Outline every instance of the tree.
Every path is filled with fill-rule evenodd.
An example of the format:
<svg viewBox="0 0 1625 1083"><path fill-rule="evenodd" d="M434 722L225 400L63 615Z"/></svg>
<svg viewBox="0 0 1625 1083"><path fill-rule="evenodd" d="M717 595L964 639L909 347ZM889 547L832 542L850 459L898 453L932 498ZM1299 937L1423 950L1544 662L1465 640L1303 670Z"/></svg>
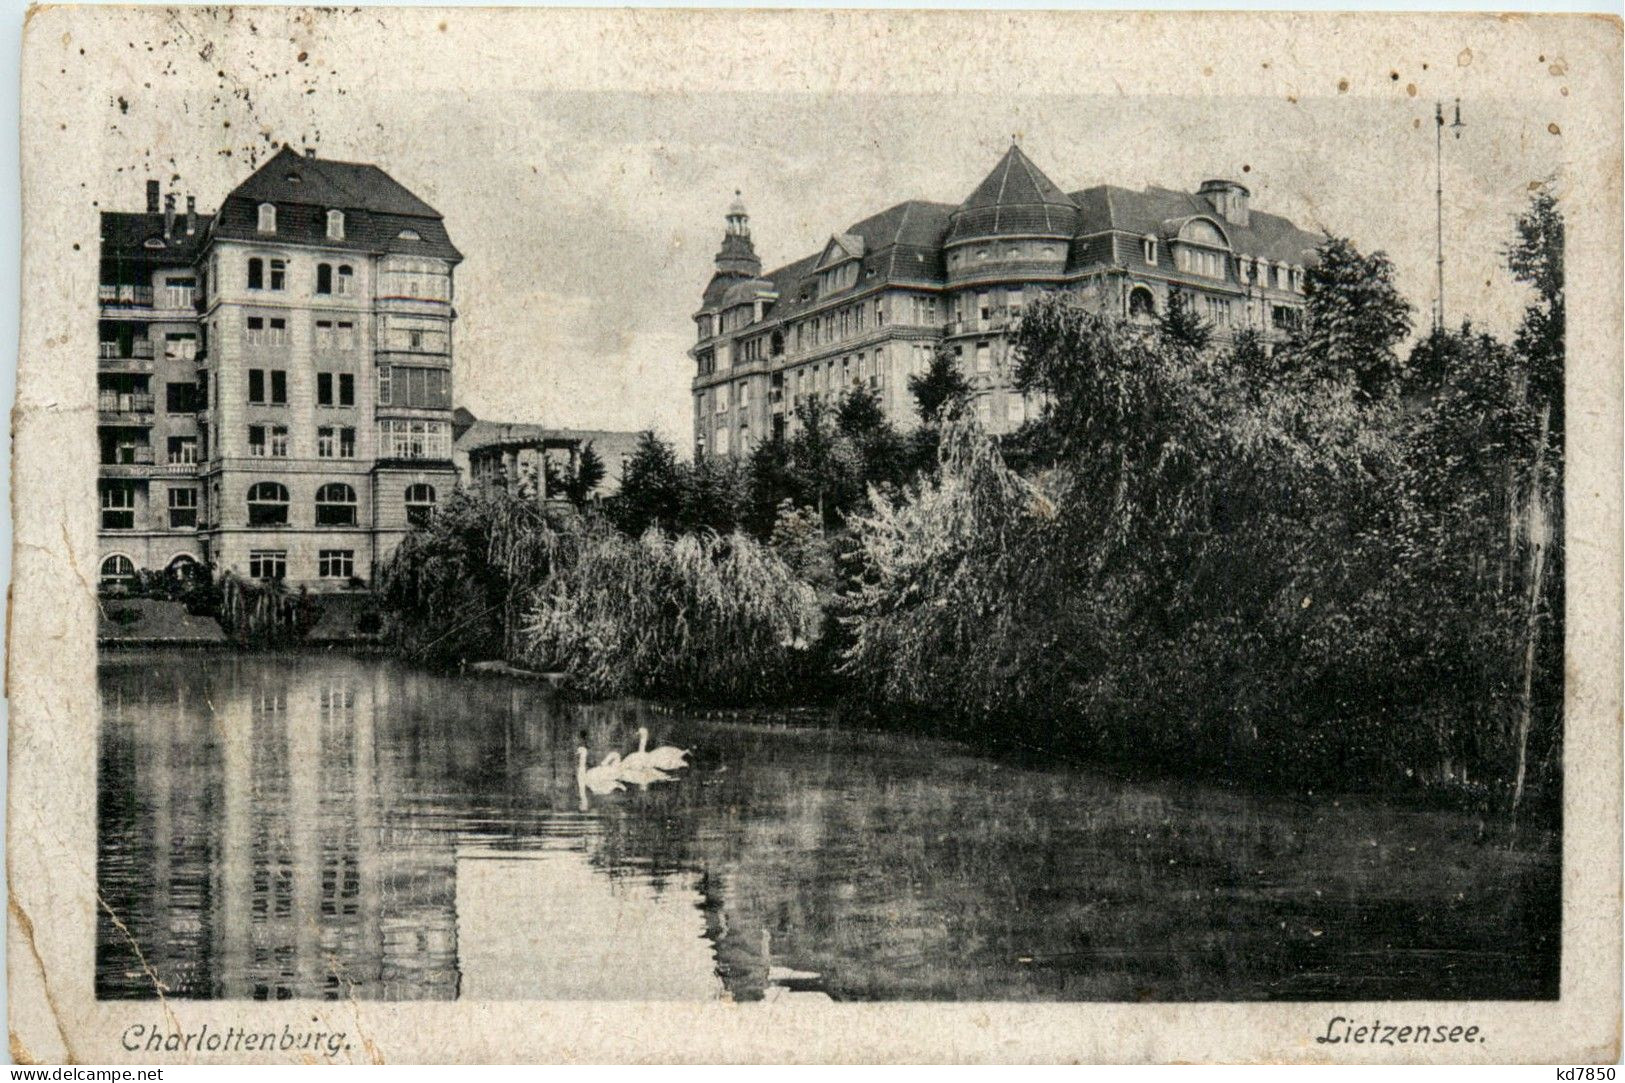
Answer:
<svg viewBox="0 0 1625 1083"><path fill-rule="evenodd" d="M606 468L590 440L580 450L573 470L559 467L549 460L546 467L549 496L561 494L579 509L583 507L606 476Z"/></svg>
<svg viewBox="0 0 1625 1083"><path fill-rule="evenodd" d="M1157 319L1157 332L1163 342L1175 348L1181 348L1200 353L1208 347L1212 337L1212 326L1201 317L1184 291L1176 288L1170 292L1165 310Z"/></svg>
<svg viewBox="0 0 1625 1083"><path fill-rule="evenodd" d="M682 504L684 484L683 471L672 446L650 430L640 433L633 453L624 466L620 490L607 508L613 523L624 532L637 536L653 525L665 530L674 530Z"/></svg>
<svg viewBox="0 0 1625 1083"><path fill-rule="evenodd" d="M915 400L918 414L927 427L934 429L963 410L970 399L970 386L960 370L956 359L949 347L939 344L924 372L912 375L908 378L908 387Z"/></svg>
<svg viewBox="0 0 1625 1083"><path fill-rule="evenodd" d="M730 534L739 526L747 511L749 475L746 464L730 456L702 456L682 472L681 494L674 529L680 533L714 531L719 534Z"/></svg>
<svg viewBox="0 0 1625 1083"><path fill-rule="evenodd" d="M1370 401L1385 396L1397 385L1403 373L1395 348L1410 333L1412 307L1393 285L1394 266L1384 251L1364 255L1347 239L1328 237L1318 248L1316 261L1308 268L1305 288L1306 302L1303 324L1291 351L1300 370L1311 378L1338 380L1352 379L1364 398Z"/></svg>
<svg viewBox="0 0 1625 1083"><path fill-rule="evenodd" d="M1516 222L1516 236L1504 253L1516 280L1534 287L1535 301L1527 307L1515 341L1516 350L1527 360L1531 396L1552 407L1552 431L1560 438L1563 432L1562 410L1565 350L1564 248L1565 228L1563 216L1550 189L1544 187L1532 194L1529 206Z"/></svg>
<svg viewBox="0 0 1625 1083"><path fill-rule="evenodd" d="M827 529L838 525L845 513L856 505L863 496L860 456L851 439L840 428L836 412L818 398L808 398L796 407L797 427L788 442L788 470L792 486L792 498L797 506L811 506L817 510L821 521Z"/></svg>
<svg viewBox="0 0 1625 1083"><path fill-rule="evenodd" d="M860 483L865 489L870 486L894 488L903 485L914 470L913 454L909 441L897 431L885 414L879 398L873 391L863 388L855 388L844 397L837 410L837 425L843 435L851 441L858 455Z"/></svg>

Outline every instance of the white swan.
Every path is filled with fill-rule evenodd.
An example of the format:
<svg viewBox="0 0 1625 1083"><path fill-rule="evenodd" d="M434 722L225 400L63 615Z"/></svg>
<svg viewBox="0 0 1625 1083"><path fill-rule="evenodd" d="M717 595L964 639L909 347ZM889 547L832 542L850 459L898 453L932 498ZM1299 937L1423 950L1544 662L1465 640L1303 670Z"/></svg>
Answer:
<svg viewBox="0 0 1625 1083"><path fill-rule="evenodd" d="M577 748L577 780L579 789L597 794L603 794L625 789L620 774L620 757L618 753L610 753L598 767L588 767L588 749L583 745Z"/></svg>
<svg viewBox="0 0 1625 1083"><path fill-rule="evenodd" d="M650 733L645 726L638 729L639 745L637 751L629 754L621 761L623 765L638 768L650 767L660 771L675 771L688 767L687 757L691 754L689 750L680 749L673 746L662 746L652 750L646 748Z"/></svg>

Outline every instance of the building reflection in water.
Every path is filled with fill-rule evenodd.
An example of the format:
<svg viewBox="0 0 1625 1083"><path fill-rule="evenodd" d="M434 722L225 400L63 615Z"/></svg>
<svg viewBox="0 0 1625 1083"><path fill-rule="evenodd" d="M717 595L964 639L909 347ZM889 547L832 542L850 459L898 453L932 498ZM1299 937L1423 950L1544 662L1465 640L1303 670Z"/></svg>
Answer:
<svg viewBox="0 0 1625 1083"><path fill-rule="evenodd" d="M588 851L603 839L594 816L575 809L573 738L537 710L530 690L506 697L505 710L480 717L390 678L389 667L324 659L314 668L215 657L196 669L113 663L103 668L99 883L112 914L102 913L98 928L97 987L101 998L152 998L155 974L166 996L239 999L340 998L713 998L721 994L695 873L649 867L643 876L593 861Z"/></svg>
<svg viewBox="0 0 1625 1083"><path fill-rule="evenodd" d="M1307 802L1184 784L1109 778L1048 761L1023 763L900 735L663 715L639 703L567 704L522 681L441 677L385 658L201 654L112 655L103 662L98 884L108 907L97 924L97 994L109 998L181 997L229 998L552 999L764 998L826 994L840 1000L1530 999L1557 995L1561 870L1555 837L1531 831L1517 849L1481 847L1471 816L1372 801ZM680 782L578 801L574 753L583 730L594 755L635 747L637 726L700 753Z"/></svg>

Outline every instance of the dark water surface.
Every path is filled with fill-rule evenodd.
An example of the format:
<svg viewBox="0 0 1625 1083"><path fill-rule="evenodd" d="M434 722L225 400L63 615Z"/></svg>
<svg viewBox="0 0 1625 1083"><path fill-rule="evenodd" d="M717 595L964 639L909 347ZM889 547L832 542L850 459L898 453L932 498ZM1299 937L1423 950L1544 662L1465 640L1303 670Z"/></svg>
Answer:
<svg viewBox="0 0 1625 1083"><path fill-rule="evenodd" d="M319 655L251 656L176 652L109 656L101 668L99 890L97 991L104 998L171 996L206 998L609 999L823 996L844 999L1252 1000L1556 997L1558 969L1558 848L1555 836L1525 836L1518 849L1479 843L1474 819L1368 801L1259 797L1185 784L1130 782L1069 767L1010 763L956 746L893 735L671 717L639 704L563 705L538 686L502 678L441 678L385 659ZM677 782L590 799L583 811L574 773L578 730L587 729L593 756L634 747L639 724L661 743L697 748L696 765Z"/></svg>

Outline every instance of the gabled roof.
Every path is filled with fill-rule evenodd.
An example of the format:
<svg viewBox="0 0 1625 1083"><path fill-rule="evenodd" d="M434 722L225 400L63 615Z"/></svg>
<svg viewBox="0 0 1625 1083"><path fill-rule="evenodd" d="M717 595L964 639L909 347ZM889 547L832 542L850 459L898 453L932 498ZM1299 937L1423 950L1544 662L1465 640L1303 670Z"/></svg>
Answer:
<svg viewBox="0 0 1625 1083"><path fill-rule="evenodd" d="M417 217L441 218L440 214L375 165L309 157L284 147L227 196L259 202L296 203L348 210L365 210L377 213Z"/></svg>
<svg viewBox="0 0 1625 1083"><path fill-rule="evenodd" d="M1238 254L1294 264L1308 263L1323 237L1299 227L1277 215L1250 209L1246 227L1225 220L1202 195L1153 186L1139 192L1115 186L1099 186L1073 193L1072 198L1083 211L1082 235L1116 229L1141 236L1162 234L1165 224L1198 216L1216 220L1230 240L1232 250Z"/></svg>
<svg viewBox="0 0 1625 1083"><path fill-rule="evenodd" d="M818 268L826 267L853 258L860 258L864 255L866 246L862 236L854 233L836 233L827 242L818 262Z"/></svg>

